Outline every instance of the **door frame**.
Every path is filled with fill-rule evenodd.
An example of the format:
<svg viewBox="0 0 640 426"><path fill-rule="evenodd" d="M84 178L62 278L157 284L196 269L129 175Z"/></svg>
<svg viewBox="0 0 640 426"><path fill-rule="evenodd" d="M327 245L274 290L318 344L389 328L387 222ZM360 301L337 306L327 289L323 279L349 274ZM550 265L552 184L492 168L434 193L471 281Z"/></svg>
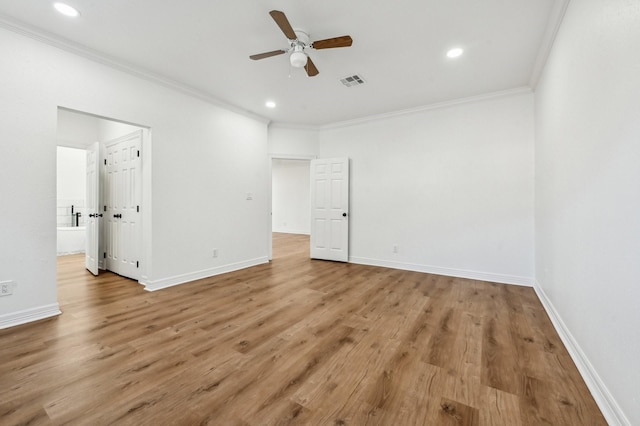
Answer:
<svg viewBox="0 0 640 426"><path fill-rule="evenodd" d="M310 161L318 158L318 155L306 155L284 154L269 154L268 159L268 174L269 178L268 183L268 193L269 207L267 213L267 228L268 260L273 261L273 243L272 238L273 228L272 220L273 194L272 190L273 178L273 160L306 160Z"/></svg>
<svg viewBox="0 0 640 426"><path fill-rule="evenodd" d="M145 285L150 281L152 274L152 267L151 263L152 255L152 129L148 126L124 120L109 117L58 105L57 111L62 110L77 114L96 118L102 120L134 126L142 130L141 163L141 174L142 184L141 193L141 227L140 264L139 283ZM56 145L74 148L86 149L89 143L76 143L67 141L60 139L56 139ZM104 194L103 186L104 180L102 174L100 175L100 193ZM105 270L105 263L102 258L99 261L99 269ZM102 234L104 221L100 221L101 240L105 241ZM105 142L100 142L100 149L106 151ZM104 252L104 246L101 246L99 251ZM100 204L104 206L103 199ZM101 168L100 174L104 169Z"/></svg>

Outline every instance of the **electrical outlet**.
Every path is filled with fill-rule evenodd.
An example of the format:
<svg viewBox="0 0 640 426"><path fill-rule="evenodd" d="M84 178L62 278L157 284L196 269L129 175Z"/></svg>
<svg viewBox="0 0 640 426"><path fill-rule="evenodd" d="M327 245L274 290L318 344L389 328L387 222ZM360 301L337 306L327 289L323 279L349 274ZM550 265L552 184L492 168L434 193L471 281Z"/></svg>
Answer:
<svg viewBox="0 0 640 426"><path fill-rule="evenodd" d="M217 258L218 256L218 250L219 249L215 248L213 250L213 258Z"/></svg>
<svg viewBox="0 0 640 426"><path fill-rule="evenodd" d="M392 252L394 253L398 253L398 245L394 244L392 247Z"/></svg>
<svg viewBox="0 0 640 426"><path fill-rule="evenodd" d="M13 282L9 281L3 281L5 282L0 282L0 296L8 296L13 294Z"/></svg>

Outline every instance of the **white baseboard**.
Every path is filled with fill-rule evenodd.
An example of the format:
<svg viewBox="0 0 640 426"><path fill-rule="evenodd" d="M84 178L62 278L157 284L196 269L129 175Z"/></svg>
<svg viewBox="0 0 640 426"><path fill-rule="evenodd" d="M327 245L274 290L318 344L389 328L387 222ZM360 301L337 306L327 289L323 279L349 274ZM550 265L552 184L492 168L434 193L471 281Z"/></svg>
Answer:
<svg viewBox="0 0 640 426"><path fill-rule="evenodd" d="M0 316L0 329L3 329L28 323L56 316L61 314L58 303L52 304L11 313Z"/></svg>
<svg viewBox="0 0 640 426"><path fill-rule="evenodd" d="M144 281L138 281L145 286L145 290L150 291L154 291L182 284L193 281L243 269L261 264L268 263L268 257L264 256L264 257L257 258L213 268L156 280Z"/></svg>
<svg viewBox="0 0 640 426"><path fill-rule="evenodd" d="M353 263L391 268L448 276L508 284L532 287L534 281L532 277L527 277L503 274L484 272L425 265L374 259L358 257L350 257L349 261Z"/></svg>
<svg viewBox="0 0 640 426"><path fill-rule="evenodd" d="M584 380L587 386L608 423L613 426L632 426L611 394L593 366L590 362L556 310L552 303L538 282L534 281L534 289L560 337Z"/></svg>

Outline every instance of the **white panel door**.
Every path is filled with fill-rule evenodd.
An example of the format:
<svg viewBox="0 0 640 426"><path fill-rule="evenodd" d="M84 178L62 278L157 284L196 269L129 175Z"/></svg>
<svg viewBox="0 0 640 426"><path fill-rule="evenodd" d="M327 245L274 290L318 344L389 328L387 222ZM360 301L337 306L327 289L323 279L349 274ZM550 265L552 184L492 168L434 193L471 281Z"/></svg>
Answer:
<svg viewBox="0 0 640 426"><path fill-rule="evenodd" d="M141 157L142 131L138 131L106 143L106 210L105 214L107 243L106 248L106 268L111 271L123 276L135 279L139 278L138 266L141 234L140 223L141 185Z"/></svg>
<svg viewBox="0 0 640 426"><path fill-rule="evenodd" d="M98 275L99 259L99 218L102 217L99 193L99 178L100 148L99 143L95 142L86 151L86 220L85 218L86 234L85 263L87 269L94 275Z"/></svg>
<svg viewBox="0 0 640 426"><path fill-rule="evenodd" d="M334 158L312 160L310 173L311 187L311 221L310 252L311 258L317 259L348 262L348 243L349 219L348 215L349 199L349 158Z"/></svg>

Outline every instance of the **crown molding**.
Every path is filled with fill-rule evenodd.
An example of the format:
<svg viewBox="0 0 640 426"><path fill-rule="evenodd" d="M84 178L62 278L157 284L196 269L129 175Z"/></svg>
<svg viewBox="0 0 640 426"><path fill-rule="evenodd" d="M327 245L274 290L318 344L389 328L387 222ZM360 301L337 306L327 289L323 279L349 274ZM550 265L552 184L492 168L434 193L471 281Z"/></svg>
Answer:
<svg viewBox="0 0 640 426"><path fill-rule="evenodd" d="M529 82L529 86L534 90L536 88L554 44L557 35L565 16L570 0L556 0L550 15L536 59Z"/></svg>
<svg viewBox="0 0 640 426"><path fill-rule="evenodd" d="M506 90L488 93L481 95L451 100L438 103L430 104L414 108L401 110L350 120L320 126L318 130L329 130L338 128L349 127L362 124L369 122L409 115L427 111L440 109L501 98L525 94L529 94L533 93L532 88L525 86Z"/></svg>
<svg viewBox="0 0 640 426"><path fill-rule="evenodd" d="M270 120L260 115L221 100L207 92L188 85L109 55L103 53L67 39L63 38L10 17L0 13L0 27L15 33L95 62L165 87L239 114L268 124Z"/></svg>

